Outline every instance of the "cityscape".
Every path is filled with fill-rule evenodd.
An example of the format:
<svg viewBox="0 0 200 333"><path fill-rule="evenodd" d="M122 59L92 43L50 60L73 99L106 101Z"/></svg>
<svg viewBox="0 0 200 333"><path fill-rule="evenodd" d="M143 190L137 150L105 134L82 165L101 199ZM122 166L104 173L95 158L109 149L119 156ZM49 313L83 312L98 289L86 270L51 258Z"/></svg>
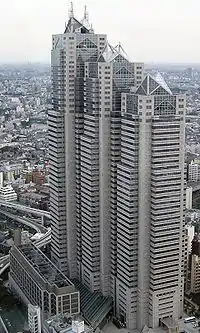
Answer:
<svg viewBox="0 0 200 333"><path fill-rule="evenodd" d="M68 19L62 31L52 35L51 63L35 62L0 64L0 303L0 333L196 333L200 332L200 63L155 63L132 60L121 41L116 44L110 43L108 35L97 30L90 20L87 6L85 5L81 19L76 14L73 3L69 3Z"/></svg>

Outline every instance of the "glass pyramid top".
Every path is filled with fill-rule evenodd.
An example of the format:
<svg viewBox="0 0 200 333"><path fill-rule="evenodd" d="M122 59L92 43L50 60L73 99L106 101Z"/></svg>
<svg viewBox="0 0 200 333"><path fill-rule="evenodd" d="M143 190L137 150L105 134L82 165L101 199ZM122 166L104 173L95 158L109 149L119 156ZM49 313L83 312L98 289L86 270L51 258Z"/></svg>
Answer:
<svg viewBox="0 0 200 333"><path fill-rule="evenodd" d="M143 95L172 95L172 93L170 89L167 84L159 72L154 76L149 75L151 74L147 74L140 86L138 88L136 92L136 94Z"/></svg>

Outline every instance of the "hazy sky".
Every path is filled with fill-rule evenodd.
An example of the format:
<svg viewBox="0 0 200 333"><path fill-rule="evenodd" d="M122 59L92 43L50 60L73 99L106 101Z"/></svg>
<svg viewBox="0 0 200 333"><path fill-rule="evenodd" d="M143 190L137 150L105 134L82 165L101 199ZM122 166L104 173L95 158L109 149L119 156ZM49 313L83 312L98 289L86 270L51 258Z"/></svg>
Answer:
<svg viewBox="0 0 200 333"><path fill-rule="evenodd" d="M74 0L74 10L77 18L81 19L83 15L84 4L88 6L90 18L96 33L107 33L110 43L116 44L119 40L130 57L131 60L150 62L200 62L200 0ZM40 61L49 61L50 57L51 41L51 35L57 33L62 33L64 29L64 24L68 17L68 12L70 1L66 0L0 0L0 62L7 62Z"/></svg>

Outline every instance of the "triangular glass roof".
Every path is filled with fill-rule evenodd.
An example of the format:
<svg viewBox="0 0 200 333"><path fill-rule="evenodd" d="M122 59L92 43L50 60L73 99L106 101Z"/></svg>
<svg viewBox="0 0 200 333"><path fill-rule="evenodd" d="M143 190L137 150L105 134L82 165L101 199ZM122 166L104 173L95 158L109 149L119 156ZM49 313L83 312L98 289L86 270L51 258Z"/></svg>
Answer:
<svg viewBox="0 0 200 333"><path fill-rule="evenodd" d="M129 61L127 53L125 51L121 45L121 43L117 44L119 45L116 45L114 49L116 50L117 54L121 56L124 60Z"/></svg>
<svg viewBox="0 0 200 333"><path fill-rule="evenodd" d="M101 54L100 55L99 59L103 57L106 62L110 62L116 54L116 52L114 48L107 42Z"/></svg>
<svg viewBox="0 0 200 333"><path fill-rule="evenodd" d="M129 72L125 67L120 68L117 72L114 73L117 74L123 74L121 75L125 74L123 75L127 74L131 74L130 70Z"/></svg>
<svg viewBox="0 0 200 333"><path fill-rule="evenodd" d="M90 40L91 39L86 38L76 46L78 47L76 48L91 48L89 49L93 48L97 48L97 45Z"/></svg>
<svg viewBox="0 0 200 333"><path fill-rule="evenodd" d="M74 33L78 31L84 33L90 33L90 30L86 27L80 22L75 18L74 17L70 17L69 19L66 27L64 33Z"/></svg>
<svg viewBox="0 0 200 333"><path fill-rule="evenodd" d="M167 91L168 91L169 94L173 94L172 93L170 89L162 76L159 72L155 75L154 79L155 77L156 82L158 82L161 87Z"/></svg>
<svg viewBox="0 0 200 333"><path fill-rule="evenodd" d="M104 58L106 62L110 62L114 61L119 62L127 62L129 61L127 55L121 45L122 44L120 44L115 47L112 46L107 42L100 56L102 55Z"/></svg>
<svg viewBox="0 0 200 333"><path fill-rule="evenodd" d="M128 60L120 54L117 54L112 60L113 62L117 62L121 63L124 62L122 63L126 62L127 64Z"/></svg>
<svg viewBox="0 0 200 333"><path fill-rule="evenodd" d="M153 77L149 74L147 74L140 86L138 88L136 92L136 94L143 95L172 95L172 93L171 91L164 80L160 74L158 75L160 76Z"/></svg>

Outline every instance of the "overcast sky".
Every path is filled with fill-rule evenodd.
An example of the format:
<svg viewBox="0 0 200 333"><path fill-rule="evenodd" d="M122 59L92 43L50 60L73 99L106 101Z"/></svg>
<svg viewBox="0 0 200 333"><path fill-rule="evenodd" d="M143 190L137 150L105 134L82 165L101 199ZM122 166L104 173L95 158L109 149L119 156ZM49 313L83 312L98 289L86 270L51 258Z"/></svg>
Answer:
<svg viewBox="0 0 200 333"><path fill-rule="evenodd" d="M93 24L96 33L107 33L109 41L115 45L119 40L128 54L130 59L134 61L157 62L200 62L200 0L74 0L74 10L77 18L81 19L83 15L84 5L87 5L89 12L90 20ZM51 35L57 33L62 33L64 29L64 24L68 17L68 12L70 1L66 0L0 0L0 62L49 61L50 57L51 41Z"/></svg>

